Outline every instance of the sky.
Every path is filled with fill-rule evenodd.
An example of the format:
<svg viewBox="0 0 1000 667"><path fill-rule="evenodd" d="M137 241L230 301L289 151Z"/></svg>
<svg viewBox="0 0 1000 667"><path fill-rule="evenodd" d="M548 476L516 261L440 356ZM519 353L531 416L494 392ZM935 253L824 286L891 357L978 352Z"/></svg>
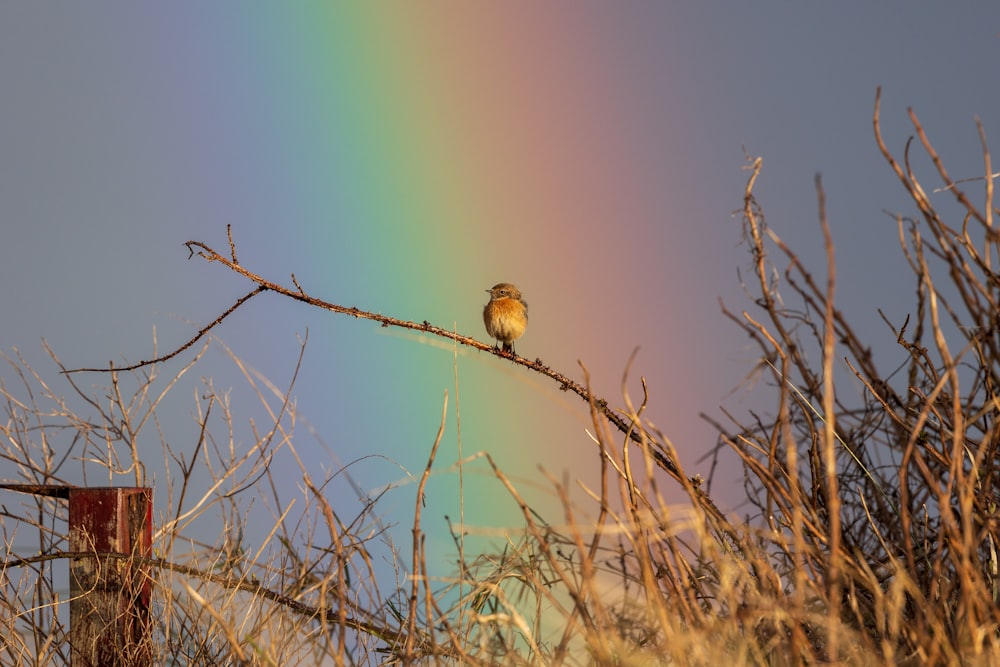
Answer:
<svg viewBox="0 0 1000 667"><path fill-rule="evenodd" d="M742 415L768 400L737 388L758 353L720 311L720 298L735 311L753 307L738 281L751 270L739 217L749 157L764 159L756 192L771 226L818 272L824 269L813 178L822 174L839 269L838 302L877 349L898 354L875 309L903 318L913 293L889 212L912 212L901 187L878 152L871 129L876 86L882 86L882 127L890 148L900 154L912 129L905 111L912 106L956 179L983 174L975 117L992 137L1000 133L1000 9L990 4L913 7L903 3L471 3L5 3L0 9L0 352L22 355L59 396L73 393L41 346L43 339L69 368L133 363L181 345L253 286L221 266L188 258L188 239L227 253L227 224L246 269L289 285L292 273L308 293L328 301L445 327L486 341L481 314L489 286L514 282L530 304L530 323L517 351L582 381L581 362L592 373L594 391L620 408L623 371L636 348L628 389L637 397L641 375L650 386L649 418L673 441L688 472L706 474L716 435L698 413ZM226 349L281 388L290 385L303 338L309 337L295 386L296 450L316 478L348 465L353 487L341 475L325 488L345 516L361 510L361 496L382 492L376 513L406 543L418 476L425 465L447 400L446 426L423 514L434 554L446 554L460 502L456 460L487 451L533 502L559 519L558 503L542 471L593 485L599 466L584 405L545 379L489 355L323 311L264 293L218 326L207 354L162 403L160 427L177 452L194 450L196 403L208 382L231 397L240 446L249 446L250 423L267 419ZM478 458L465 467L464 516L469 529L498 539L519 522L517 507ZM739 510L741 472L725 466L713 481L722 506ZM164 456L153 436L141 442L154 482L165 483ZM293 496L302 489L297 463L279 455L273 469ZM76 381L102 396L108 377L89 373ZM167 378L194 355L190 350L160 367ZM68 482L83 483L83 463L63 470ZM0 461L0 479L20 482L16 469ZM18 394L15 369L6 364L0 376ZM72 436L60 431L52 446L70 449Z"/></svg>

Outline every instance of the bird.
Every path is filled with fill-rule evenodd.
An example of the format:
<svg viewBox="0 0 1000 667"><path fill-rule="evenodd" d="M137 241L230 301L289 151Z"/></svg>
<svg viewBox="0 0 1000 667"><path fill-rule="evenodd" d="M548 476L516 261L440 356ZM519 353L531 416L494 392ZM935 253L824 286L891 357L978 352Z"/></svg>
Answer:
<svg viewBox="0 0 1000 667"><path fill-rule="evenodd" d="M528 305L523 299L520 291L511 283L499 283L484 291L490 294L490 301L484 306L483 314L486 331L491 338L497 339L498 343L494 348L498 347L502 342L502 351L515 354L513 342L524 334L528 319Z"/></svg>

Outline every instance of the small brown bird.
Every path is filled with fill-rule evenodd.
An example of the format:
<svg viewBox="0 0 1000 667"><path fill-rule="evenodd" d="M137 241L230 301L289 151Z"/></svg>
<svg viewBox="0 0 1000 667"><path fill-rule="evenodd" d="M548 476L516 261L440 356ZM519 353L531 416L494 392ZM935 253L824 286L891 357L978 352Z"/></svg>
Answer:
<svg viewBox="0 0 1000 667"><path fill-rule="evenodd" d="M528 319L527 313L528 305L522 298L520 291L514 285L507 283L498 283L493 288L484 290L490 294L490 301L485 305L483 313L484 321L488 335L503 344L502 350L515 355L513 342L524 334Z"/></svg>

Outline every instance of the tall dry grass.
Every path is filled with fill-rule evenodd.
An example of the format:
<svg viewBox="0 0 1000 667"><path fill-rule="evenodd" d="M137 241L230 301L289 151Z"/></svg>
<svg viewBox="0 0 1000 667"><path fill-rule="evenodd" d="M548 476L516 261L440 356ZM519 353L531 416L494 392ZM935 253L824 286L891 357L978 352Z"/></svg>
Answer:
<svg viewBox="0 0 1000 667"><path fill-rule="evenodd" d="M268 416L245 448L235 444L239 420L224 394L207 385L196 398L198 431L194 448L174 444L156 421L157 407L174 382L195 366L204 349L166 381L158 377L177 353L110 373L104 394L87 393L67 374L64 380L92 411L82 418L22 358L6 359L18 386L2 385L6 416L0 453L11 482L58 483L69 465L88 465L95 483L125 477L144 484L144 464L134 443L147 433L159 439L168 478L168 508L157 513L154 591L157 619L150 641L158 664L791 665L830 663L861 665L1000 664L997 538L1000 340L997 333L1000 247L994 223L992 165L981 126L984 178L966 183L951 179L914 113L909 116L918 138L897 157L883 142L876 99L875 140L915 207L897 218L900 248L912 273L913 299L904 321L884 320L907 360L902 366L885 369L836 303L835 225L826 219L823 185L817 180L818 221L826 249L826 265L814 273L768 225L753 190L763 163L753 160L744 196L743 228L753 266L750 309L723 312L756 343L769 411L717 420L721 443L742 461L752 513L741 518L719 511L700 476L688 474L669 438L645 419L652 396L630 397L624 381L619 409L589 392L586 370L581 384L535 360L512 360L580 395L589 404L599 485L587 489L589 503L573 502L565 479L546 480L563 504L562 516L542 516L487 453L495 483L522 507L523 525L498 553L468 553L456 534L459 568L444 582L428 571L424 550L422 493L435 460L440 433L421 477L412 516L412 544L394 551L400 583L387 591L375 570L375 539L381 530L377 497L348 517L335 510L323 494L336 472L318 480L297 455L292 389L269 386L234 357ZM49 499L31 499L3 512L4 563L0 567L0 660L5 664L61 664L68 660L58 570L66 542L64 508ZM231 237L229 256L193 241L188 248L256 283L253 290L180 350L185 350L255 294L271 290L316 307L426 332L486 351L490 346L442 329L327 303L293 287L267 281L239 264ZM302 496L291 501L278 492L270 465L279 454L298 462ZM242 538L255 499L267 499L271 528L267 539L251 552ZM941 186L931 198L910 165L914 148L929 156ZM210 516L224 526L214 543L191 538L198 519ZM15 546L26 531L40 544L38 553L19 553ZM71 456L51 446L55 432L72 434ZM667 504L664 485L680 485L688 502ZM946 217L932 201L951 196L960 214ZM121 389L125 375L131 378L132 394Z"/></svg>

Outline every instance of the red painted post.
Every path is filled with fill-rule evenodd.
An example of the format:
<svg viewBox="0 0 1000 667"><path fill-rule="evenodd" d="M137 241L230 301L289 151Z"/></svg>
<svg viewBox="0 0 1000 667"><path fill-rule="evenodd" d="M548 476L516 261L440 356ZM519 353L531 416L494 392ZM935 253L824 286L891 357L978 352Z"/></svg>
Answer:
<svg viewBox="0 0 1000 667"><path fill-rule="evenodd" d="M70 646L71 664L75 667L105 667L123 665L147 667L152 661L151 625L149 613L151 582L148 565L131 557L150 558L152 542L152 490L147 487L117 487L91 488L60 485L3 484L0 488L35 495L69 500L69 551L76 553L86 552L95 554L70 558Z"/></svg>
<svg viewBox="0 0 1000 667"><path fill-rule="evenodd" d="M74 552L95 552L94 556L72 558L70 568L70 628L71 664L75 667L105 667L115 665L132 665L143 667L151 663L151 650L149 607L151 586L148 566L131 558L121 558L114 555L150 557L152 538L152 490L145 487L121 487L99 488L70 487L69 492L69 551Z"/></svg>

